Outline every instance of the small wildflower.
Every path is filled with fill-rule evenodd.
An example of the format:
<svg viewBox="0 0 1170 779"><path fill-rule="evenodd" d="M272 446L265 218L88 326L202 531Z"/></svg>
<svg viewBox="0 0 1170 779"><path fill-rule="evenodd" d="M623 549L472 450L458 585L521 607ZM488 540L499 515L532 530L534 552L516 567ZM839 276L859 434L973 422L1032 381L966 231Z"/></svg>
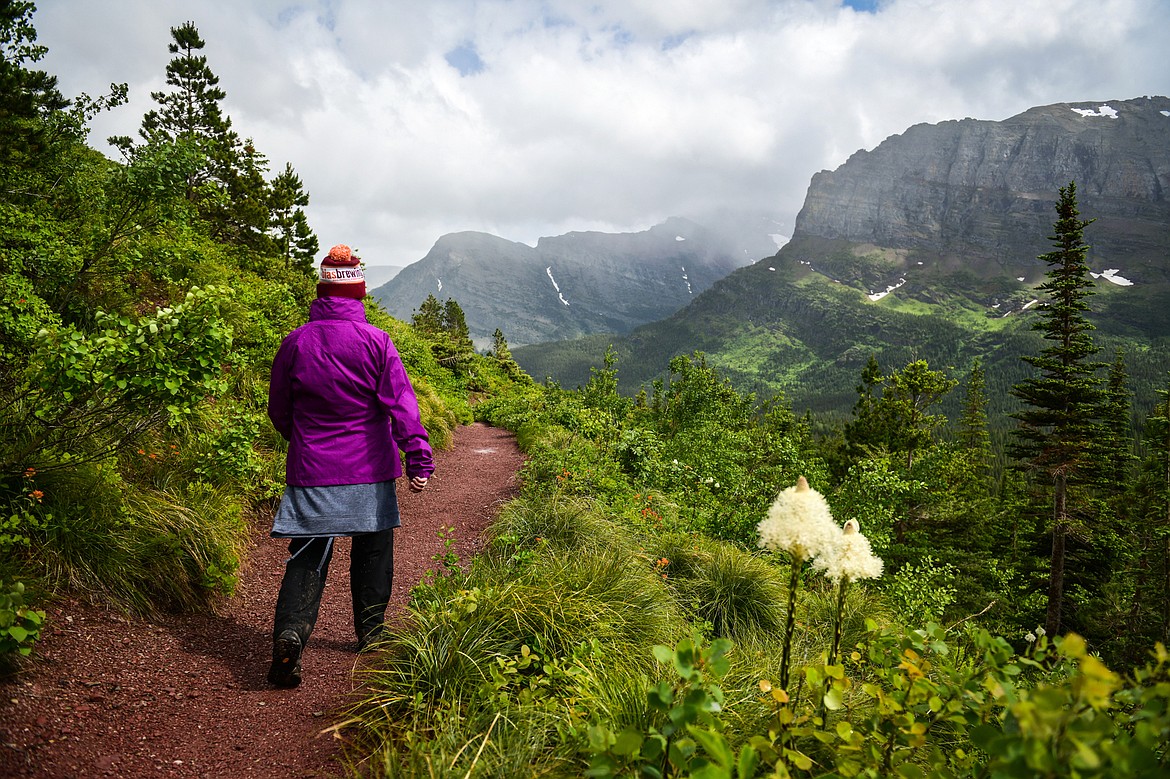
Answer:
<svg viewBox="0 0 1170 779"><path fill-rule="evenodd" d="M853 581L876 578L882 574L883 561L873 554L868 539L859 532L859 523L854 519L850 519L845 525L836 542L814 562L814 567L823 571L827 577L835 583L839 583L844 580Z"/></svg>
<svg viewBox="0 0 1170 779"><path fill-rule="evenodd" d="M145 455L146 453L144 449L138 449L137 452L140 455Z"/></svg>
<svg viewBox="0 0 1170 779"><path fill-rule="evenodd" d="M1033 643L1037 640L1037 636L1034 633L1030 632L1025 635L1026 642Z"/></svg>
<svg viewBox="0 0 1170 779"><path fill-rule="evenodd" d="M29 479L33 478L37 472L34 467L29 467L25 469L23 474L24 478Z"/></svg>
<svg viewBox="0 0 1170 779"><path fill-rule="evenodd" d="M33 499L38 502L42 501L44 495L43 491L39 490L34 490L28 494Z"/></svg>
<svg viewBox="0 0 1170 779"><path fill-rule="evenodd" d="M801 476L797 484L782 491L770 509L766 518L759 523L760 547L775 551L786 551L795 559L803 562L821 554L830 547L840 532L833 519L829 507L821 494L810 488L805 477Z"/></svg>

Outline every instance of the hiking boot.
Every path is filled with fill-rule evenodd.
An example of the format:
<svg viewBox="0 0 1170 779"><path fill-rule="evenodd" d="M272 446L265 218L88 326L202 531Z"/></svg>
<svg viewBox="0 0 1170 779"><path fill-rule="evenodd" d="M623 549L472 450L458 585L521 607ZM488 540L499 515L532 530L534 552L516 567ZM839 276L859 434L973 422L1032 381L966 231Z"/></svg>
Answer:
<svg viewBox="0 0 1170 779"><path fill-rule="evenodd" d="M301 681L301 661L302 645L298 634L292 630L284 630L274 642L272 663L268 675L268 681L275 686L285 688L292 688L299 685Z"/></svg>
<svg viewBox="0 0 1170 779"><path fill-rule="evenodd" d="M357 645L357 653L365 653L371 651L376 648L376 644L385 638L383 627L380 625L359 639Z"/></svg>

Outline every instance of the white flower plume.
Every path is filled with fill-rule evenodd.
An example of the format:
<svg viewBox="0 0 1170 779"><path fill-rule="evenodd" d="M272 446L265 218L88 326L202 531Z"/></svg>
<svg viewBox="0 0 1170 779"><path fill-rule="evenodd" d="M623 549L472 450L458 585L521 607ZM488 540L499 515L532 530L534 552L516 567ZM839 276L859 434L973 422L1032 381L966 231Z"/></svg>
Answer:
<svg viewBox="0 0 1170 779"><path fill-rule="evenodd" d="M805 477L801 476L797 484L782 491L770 509L767 516L758 526L760 547L774 551L784 551L800 562L814 558L829 549L840 532L832 517L828 504L820 493L810 488Z"/></svg>
<svg viewBox="0 0 1170 779"><path fill-rule="evenodd" d="M876 578L881 575L883 568L883 561L873 554L868 539L859 532L859 525L855 519L850 519L845 525L843 530L838 533L834 543L814 561L814 567L823 571L829 579L838 584L844 580L851 581Z"/></svg>

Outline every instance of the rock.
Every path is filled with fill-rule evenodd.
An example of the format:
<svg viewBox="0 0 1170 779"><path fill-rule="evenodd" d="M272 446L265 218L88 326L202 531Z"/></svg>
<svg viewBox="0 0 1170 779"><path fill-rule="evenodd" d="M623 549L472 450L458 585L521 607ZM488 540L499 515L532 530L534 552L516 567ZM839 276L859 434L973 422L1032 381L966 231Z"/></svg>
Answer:
<svg viewBox="0 0 1170 779"><path fill-rule="evenodd" d="M1058 104L1034 108L1003 121L962 120L917 125L884 141L872 151L857 151L842 167L814 175L795 227L793 241L806 237L837 239L894 250L923 250L960 259L978 274L1020 276L1037 255L1047 251L1059 188L1075 180L1081 213L1097 219L1087 237L1093 246L1089 258L1121 262L1128 278L1138 281L1167 280L1166 246L1170 233L1170 98L1145 97L1129 100Z"/></svg>

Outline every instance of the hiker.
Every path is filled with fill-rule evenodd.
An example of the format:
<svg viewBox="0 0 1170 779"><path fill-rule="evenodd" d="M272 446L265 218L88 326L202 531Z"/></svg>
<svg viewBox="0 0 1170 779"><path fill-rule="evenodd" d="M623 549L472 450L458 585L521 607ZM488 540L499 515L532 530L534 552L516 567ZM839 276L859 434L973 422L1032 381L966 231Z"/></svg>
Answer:
<svg viewBox="0 0 1170 779"><path fill-rule="evenodd" d="M390 336L367 322L362 301L367 291L359 259L347 245L334 246L321 262L316 300L311 303L309 321L284 338L272 365L268 413L277 431L289 442L285 490L273 522L272 537L290 539L286 569L275 607L273 660L267 679L277 687L295 687L301 682L301 655L315 625L336 536L352 537L350 583L358 651L364 651L380 634L391 591L394 528L401 525L394 481L403 474L402 451L410 490L423 491L433 471L432 452L411 383Z"/></svg>

